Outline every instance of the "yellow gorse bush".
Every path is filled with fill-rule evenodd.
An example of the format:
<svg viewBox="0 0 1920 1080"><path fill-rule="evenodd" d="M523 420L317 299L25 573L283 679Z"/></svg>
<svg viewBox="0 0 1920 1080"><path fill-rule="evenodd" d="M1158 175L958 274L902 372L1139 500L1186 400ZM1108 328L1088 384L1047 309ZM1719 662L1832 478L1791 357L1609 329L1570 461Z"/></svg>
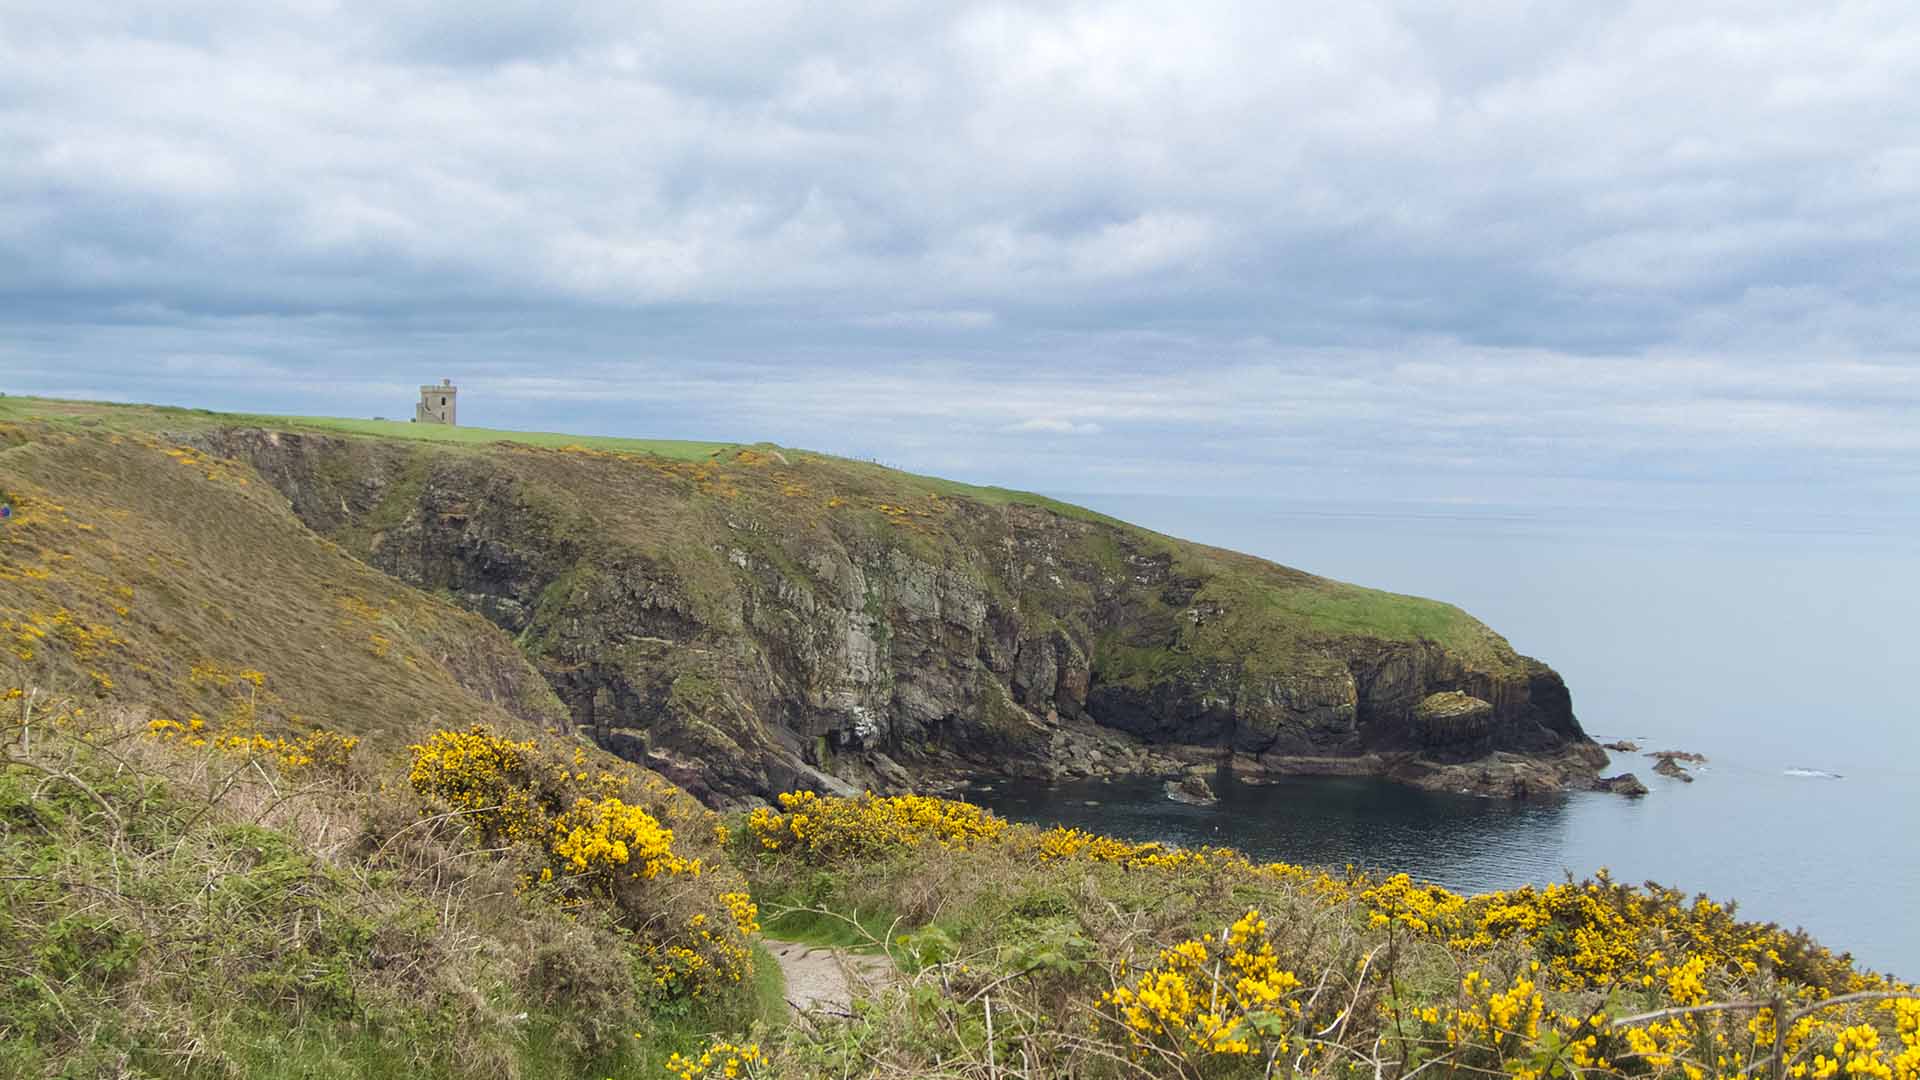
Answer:
<svg viewBox="0 0 1920 1080"><path fill-rule="evenodd" d="M779 794L780 812L768 807L756 808L749 817L748 827L766 850L798 852L813 860L826 861L893 848L910 848L926 843L959 849L998 838L1007 828L1007 823L983 808L968 803L916 795L878 796L868 793L854 799L821 796L811 791Z"/></svg>
<svg viewBox="0 0 1920 1080"><path fill-rule="evenodd" d="M632 877L653 878L661 874L700 874L701 860L682 858L672 852L673 832L644 810L611 796L597 801L583 798L553 820L554 839L550 849L568 872L584 875L596 874L605 875L625 870Z"/></svg>
<svg viewBox="0 0 1920 1080"><path fill-rule="evenodd" d="M761 929L758 920L758 907L746 892L731 892L721 894L719 899L726 907L738 930L743 936L758 933Z"/></svg>
<svg viewBox="0 0 1920 1080"><path fill-rule="evenodd" d="M413 747L409 781L419 795L448 807L473 824L487 843L518 845L534 865L521 876L525 887L570 906L596 901L608 902L635 933L634 946L652 992L662 997L698 996L714 985L739 983L754 970L748 936L758 930L757 910L744 892L724 892L701 881L706 864L675 849L675 831L635 797L686 813L685 795L655 780L631 785L630 777L588 770L585 750L575 748L570 760L549 757L535 740L513 740L479 724L460 731L439 731ZM663 878L688 879L695 887L663 892L649 886Z"/></svg>
<svg viewBox="0 0 1920 1080"><path fill-rule="evenodd" d="M189 749L207 748L221 753L251 757L272 762L282 773L297 773L303 770L315 770L341 775L348 769L351 755L360 742L359 737L317 728L301 736L269 736L254 730L248 721L211 725L201 716L192 713L185 722L166 718L154 718L147 723L146 732L149 737Z"/></svg>
<svg viewBox="0 0 1920 1080"><path fill-rule="evenodd" d="M1189 939L1160 952L1158 965L1101 996L1101 1004L1112 1011L1106 1014L1123 1027L1137 1049L1157 1049L1180 1058L1219 1055L1273 1055L1287 1052L1302 1009L1295 996L1302 984L1294 972L1282 968L1269 934L1269 924L1256 909L1213 937Z"/></svg>
<svg viewBox="0 0 1920 1080"><path fill-rule="evenodd" d="M1851 1077L1920 1080L1920 997L1820 1007L1779 1031L1771 1000L1791 1014L1834 995L1866 991L1904 993L1912 989L1863 971L1797 933L1736 918L1732 907L1650 884L1630 887L1607 878L1467 896L1402 875L1383 877L1252 861L1234 849L1131 842L1068 828L1010 828L972 805L918 797L835 799L801 793L751 815L750 829L763 847L824 865L847 857L936 843L961 848L990 844L1045 865L1082 862L1175 879L1204 875L1216 886L1281 880L1338 924L1374 932L1379 946L1344 973L1285 959L1265 915L1256 909L1214 935L1183 940L1158 951L1147 968L1129 973L1123 958L1109 958L1112 986L1087 1005L1148 1061L1176 1062L1193 1075L1237 1075L1262 1058L1278 1070L1340 1070L1340 1050L1322 1036L1355 1026L1349 1008L1369 1009L1381 1026L1370 1038L1410 1065L1443 1059L1450 1071L1532 1080L1595 1074L1729 1080L1768 1075L1777 1050L1782 1073L1800 1080ZM1414 959L1458 971L1453 993L1417 998L1379 968ZM1370 1005L1304 992L1301 982L1359 987L1376 980ZM1728 1001L1746 1002L1738 1008L1668 1013Z"/></svg>
<svg viewBox="0 0 1920 1080"><path fill-rule="evenodd" d="M466 814L488 839L509 841L530 838L540 817L531 797L531 762L536 753L535 742L504 739L485 726L476 724L463 731L436 731L422 744L413 745L409 781L418 794L444 803Z"/></svg>

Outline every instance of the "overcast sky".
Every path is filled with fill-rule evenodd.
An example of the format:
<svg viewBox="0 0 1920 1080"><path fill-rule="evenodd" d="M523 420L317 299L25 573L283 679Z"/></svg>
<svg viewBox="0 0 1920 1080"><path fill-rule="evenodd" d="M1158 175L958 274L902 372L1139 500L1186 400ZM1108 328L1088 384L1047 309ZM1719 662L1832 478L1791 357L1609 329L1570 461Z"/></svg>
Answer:
<svg viewBox="0 0 1920 1080"><path fill-rule="evenodd" d="M1195 492L1616 506L1920 507L1920 11L1908 0L1874 2L1066 3L413 0L52 4L0 0L0 390L265 411L408 417L417 383L455 378L465 422L502 427L780 441L981 481L1067 492Z"/></svg>

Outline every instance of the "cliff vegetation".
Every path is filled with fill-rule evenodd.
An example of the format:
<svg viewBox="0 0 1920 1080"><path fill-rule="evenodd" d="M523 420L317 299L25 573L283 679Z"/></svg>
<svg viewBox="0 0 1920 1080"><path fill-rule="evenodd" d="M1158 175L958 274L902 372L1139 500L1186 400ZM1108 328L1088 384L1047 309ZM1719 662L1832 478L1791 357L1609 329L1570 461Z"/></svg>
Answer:
<svg viewBox="0 0 1920 1080"><path fill-rule="evenodd" d="M249 485L255 513L277 492L297 521L276 517L274 528L308 528L363 564L489 621L509 634L564 707L563 724L587 731L598 744L668 775L714 807L752 806L793 787L835 792L926 790L979 774L1030 777L1166 771L1208 761L1248 773L1369 772L1440 787L1516 796L1590 784L1601 755L1580 729L1561 678L1453 605L1372 590L1149 532L1037 495L974 487L782 447L592 440L405 425L29 402L8 404L36 447L137 470L141 447L205 462L207 485ZM198 541L213 556L218 536Z"/></svg>
<svg viewBox="0 0 1920 1080"><path fill-rule="evenodd" d="M1250 771L1334 765L1431 778L1540 783L1585 746L1559 678L1453 607L1356 588L1148 533L1037 497L950 484L773 447L554 445L368 436L310 422L0 399L0 493L17 512L0 530L0 1075L30 1077L1162 1077L1501 1075L1920 1079L1920 998L1795 932L1741 920L1732 905L1605 877L1469 898L1423 883L1007 823L976 807L907 790L970 770L1052 776L1100 757L1128 769L1198 757ZM791 1016L766 939L797 939L868 958L846 1004Z"/></svg>

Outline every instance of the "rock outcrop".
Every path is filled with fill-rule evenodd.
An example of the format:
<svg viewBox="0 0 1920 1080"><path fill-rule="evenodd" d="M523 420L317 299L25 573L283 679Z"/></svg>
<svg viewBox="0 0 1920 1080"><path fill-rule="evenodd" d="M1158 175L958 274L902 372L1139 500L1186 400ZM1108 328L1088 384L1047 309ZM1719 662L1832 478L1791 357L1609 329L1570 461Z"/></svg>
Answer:
<svg viewBox="0 0 1920 1080"><path fill-rule="evenodd" d="M1694 778L1688 770L1679 764L1675 756L1671 755L1653 755L1657 758L1652 770L1658 774L1689 783L1693 782Z"/></svg>
<svg viewBox="0 0 1920 1080"><path fill-rule="evenodd" d="M1168 800L1190 805L1209 806L1217 804L1218 799L1202 770L1190 770L1180 777L1166 781L1164 787Z"/></svg>
<svg viewBox="0 0 1920 1080"><path fill-rule="evenodd" d="M1427 748L1458 753L1464 751L1470 756L1480 756L1475 751L1484 748L1492 733L1495 710L1490 703L1457 690L1451 690L1428 695L1414 709L1415 732Z"/></svg>
<svg viewBox="0 0 1920 1080"><path fill-rule="evenodd" d="M1635 797L1647 795L1650 789L1632 773L1625 773L1614 776L1601 778L1595 783L1598 790Z"/></svg>
<svg viewBox="0 0 1920 1080"><path fill-rule="evenodd" d="M985 775L1045 777L1170 771L1196 761L1252 776L1312 772L1370 772L1435 787L1520 796L1591 784L1604 755L1580 730L1562 679L1453 606L1347 586L1238 554L1181 542L1041 498L953 485L818 455L745 448L698 460L502 444L479 448L230 428L198 438L205 450L253 465L309 526L385 572L486 617L513 635L582 728L613 750L654 767L716 806L750 803L787 788L896 790Z"/></svg>

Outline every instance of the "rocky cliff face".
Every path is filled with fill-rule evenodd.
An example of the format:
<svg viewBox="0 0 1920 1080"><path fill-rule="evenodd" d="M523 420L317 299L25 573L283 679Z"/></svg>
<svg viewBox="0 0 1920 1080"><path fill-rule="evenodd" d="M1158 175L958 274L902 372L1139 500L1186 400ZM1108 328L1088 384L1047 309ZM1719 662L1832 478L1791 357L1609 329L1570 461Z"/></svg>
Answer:
<svg viewBox="0 0 1920 1080"><path fill-rule="evenodd" d="M385 572L482 614L515 636L581 726L610 748L652 764L713 804L738 804L793 787L920 787L959 775L1047 776L1167 768L1178 761L1217 760L1245 772L1353 771L1390 773L1417 782L1514 794L1589 781L1602 754L1583 735L1560 677L1451 606L1345 586L1243 556L1182 543L1059 504L987 489L971 490L835 459L755 448L696 461L503 445L480 449L236 429L199 437L209 451L249 463L283 493L301 519Z"/></svg>

